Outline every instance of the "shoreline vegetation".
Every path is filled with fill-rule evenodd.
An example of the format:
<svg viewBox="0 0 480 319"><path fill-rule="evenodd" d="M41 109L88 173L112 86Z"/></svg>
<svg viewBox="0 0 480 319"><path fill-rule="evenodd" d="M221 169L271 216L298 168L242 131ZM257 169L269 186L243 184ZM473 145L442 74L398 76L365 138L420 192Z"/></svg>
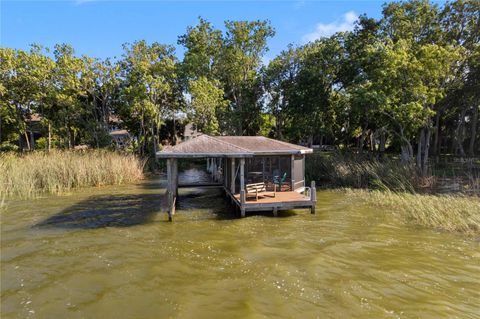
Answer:
<svg viewBox="0 0 480 319"><path fill-rule="evenodd" d="M431 169L432 173L425 177L420 174L414 165L403 165L398 159L386 158L380 161L376 159L370 159L360 154L316 153L307 157L306 164L307 179L316 180L318 188L339 189L345 192L349 200L378 208L381 212L391 214L408 224L431 228L439 230L476 236L480 234L480 176L478 163L466 162L468 163L445 162L432 165Z"/></svg>
<svg viewBox="0 0 480 319"><path fill-rule="evenodd" d="M307 179L316 180L319 188L338 189L345 191L349 199L379 208L382 212L389 213L401 219L408 224L413 224L445 231L474 235L480 234L480 205L479 188L480 178L474 170L465 170L463 180L470 181L461 187L456 193L451 190L446 194L438 193L437 177L420 178L413 166L404 166L396 159L385 159L381 161L363 158L357 154L323 153L316 152L307 158L306 167ZM10 198L30 199L45 194L59 194L79 188L131 183L143 179L146 161L132 154L101 150L88 150L86 151L67 151L35 152L23 154L10 153L0 154L0 210L5 208L4 200ZM459 181L461 176L453 177Z"/></svg>
<svg viewBox="0 0 480 319"><path fill-rule="evenodd" d="M318 187L337 188L356 188L385 191L427 194L448 193L456 193L476 195L480 195L480 159L468 161L459 161L455 158L451 159L446 158L430 161L427 175L423 175L414 164L403 164L398 158L387 156L380 160L370 154L363 154L332 152L313 152L315 153L306 157L306 180L316 180Z"/></svg>
<svg viewBox="0 0 480 319"><path fill-rule="evenodd" d="M225 21L221 26L202 18L179 34L175 45L138 39L124 45L119 57L100 59L76 53L74 47L65 43L47 47L35 43L29 50L14 48L0 48L0 152L19 152L0 155L0 196L33 197L41 193L61 193L77 187L127 183L143 178L143 170L152 171L157 167L154 158L158 150L200 132L211 135L266 136L331 152L317 152L306 159L306 181L315 180L319 187L372 190L390 198L417 222L433 226L403 198L432 205L424 209L434 217L441 204L456 210L436 194L448 193L462 201L475 201L480 192L480 54L479 1L456 0L440 4L430 1L407 0L384 3L379 17L358 16L351 31L338 32L300 45L289 45L270 59L265 59L269 42L275 35L275 29L269 20ZM76 153L74 149L128 149L128 154L101 151ZM444 227L465 230L471 226ZM46 153L55 149L73 150ZM457 217L452 217L452 223L460 223Z"/></svg>
<svg viewBox="0 0 480 319"><path fill-rule="evenodd" d="M102 150L76 151L55 151L48 152L35 152L23 154L9 153L0 154L0 198L17 198L28 199L44 194L61 194L77 188L97 186L126 184L143 179L145 162L136 155Z"/></svg>
<svg viewBox="0 0 480 319"><path fill-rule="evenodd" d="M381 209L382 212L390 214L401 220L406 224L432 228L437 230L463 234L471 236L476 236L480 235L480 198L475 196L469 196L458 194L447 194L439 195L403 193L398 193L390 191L366 190L353 189L347 188L345 191L350 200L358 201L364 204Z"/></svg>

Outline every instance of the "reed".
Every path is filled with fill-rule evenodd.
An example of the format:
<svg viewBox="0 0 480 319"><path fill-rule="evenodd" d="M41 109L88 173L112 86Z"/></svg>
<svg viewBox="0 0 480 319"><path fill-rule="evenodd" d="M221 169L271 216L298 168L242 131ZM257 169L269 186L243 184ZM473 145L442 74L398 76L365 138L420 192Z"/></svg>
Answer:
<svg viewBox="0 0 480 319"><path fill-rule="evenodd" d="M376 207L401 218L404 222L451 232L458 232L475 235L480 234L480 198L475 196L455 195L426 195L420 194L398 193L387 191L348 190L349 198L362 201L368 205Z"/></svg>
<svg viewBox="0 0 480 319"><path fill-rule="evenodd" d="M354 154L347 155L337 154L327 154L316 153L306 157L306 165L307 179L317 181L317 185L323 185L327 187L341 187L360 188L409 192L414 192L419 181L414 167L409 165L403 165L396 161L386 159L382 161L371 159L366 159Z"/></svg>
<svg viewBox="0 0 480 319"><path fill-rule="evenodd" d="M145 162L133 154L124 154L102 150L92 150L80 152L69 151L37 152L20 155L14 153L0 154L0 196L27 198L31 198L43 193L49 193L56 194L65 192L78 187L110 185L117 185L142 179Z"/></svg>

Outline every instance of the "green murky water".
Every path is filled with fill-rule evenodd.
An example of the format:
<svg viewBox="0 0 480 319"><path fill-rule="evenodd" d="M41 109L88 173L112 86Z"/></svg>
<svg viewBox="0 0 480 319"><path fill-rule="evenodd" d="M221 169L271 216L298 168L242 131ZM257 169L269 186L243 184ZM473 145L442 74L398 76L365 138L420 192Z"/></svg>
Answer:
<svg viewBox="0 0 480 319"><path fill-rule="evenodd" d="M323 191L318 192L317 216L305 210L283 213L278 219L265 214L235 220L218 190L182 189L175 222L168 223L158 195L163 192L155 181L146 181L138 185L82 190L69 196L50 197L29 201L12 201L1 215L1 318L268 318L480 318L480 242L459 236L405 226L381 212L350 203L342 193Z"/></svg>

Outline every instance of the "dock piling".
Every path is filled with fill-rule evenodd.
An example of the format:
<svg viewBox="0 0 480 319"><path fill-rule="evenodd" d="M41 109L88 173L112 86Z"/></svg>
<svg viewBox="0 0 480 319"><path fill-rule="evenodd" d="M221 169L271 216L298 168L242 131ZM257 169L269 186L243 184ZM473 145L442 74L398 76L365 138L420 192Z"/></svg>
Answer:
<svg viewBox="0 0 480 319"><path fill-rule="evenodd" d="M311 214L315 214L316 200L317 202L316 195L316 190L315 181L312 181L311 184L311 199L312 205L311 210Z"/></svg>

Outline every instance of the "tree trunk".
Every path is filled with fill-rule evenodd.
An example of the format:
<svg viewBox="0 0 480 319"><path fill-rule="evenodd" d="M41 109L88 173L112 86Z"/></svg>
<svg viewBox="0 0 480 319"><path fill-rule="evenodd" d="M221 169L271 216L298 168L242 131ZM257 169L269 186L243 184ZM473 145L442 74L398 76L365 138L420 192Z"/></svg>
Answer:
<svg viewBox="0 0 480 319"><path fill-rule="evenodd" d="M19 149L23 151L24 149L23 137L22 136L23 134L21 124L24 123L24 122L21 115L20 105L17 103L15 103L15 112L17 124L16 126L18 134L18 143ZM27 138L27 142L28 144L28 140Z"/></svg>
<svg viewBox="0 0 480 319"><path fill-rule="evenodd" d="M441 112L437 111L435 118L435 124L434 137L434 141L432 147L432 154L435 156L439 155L440 147L439 143L440 139L439 140L440 128L440 122Z"/></svg>
<svg viewBox="0 0 480 319"><path fill-rule="evenodd" d="M459 122L456 129L454 136L455 148L455 152L456 156L458 154L462 157L466 156L463 145L464 135L464 126L465 120L466 108L463 108L460 115Z"/></svg>
<svg viewBox="0 0 480 319"><path fill-rule="evenodd" d="M24 137L27 145L27 150L29 150L30 152L31 148L31 147L28 134L26 130L24 133Z"/></svg>
<svg viewBox="0 0 480 319"><path fill-rule="evenodd" d="M311 148L313 144L313 135L309 135L308 140L308 147L309 147Z"/></svg>
<svg viewBox="0 0 480 319"><path fill-rule="evenodd" d="M49 120L48 125L48 152L50 152L51 148L51 124Z"/></svg>
<svg viewBox="0 0 480 319"><path fill-rule="evenodd" d="M31 130L29 133L30 143L30 148L31 150L35 150L35 145L34 134Z"/></svg>
<svg viewBox="0 0 480 319"><path fill-rule="evenodd" d="M154 124L152 120L151 127L151 133L153 145L153 151L154 157L157 151L157 146L156 135L154 129Z"/></svg>
<svg viewBox="0 0 480 319"><path fill-rule="evenodd" d="M473 110L473 114L471 124L471 130L469 146L469 156L474 157L475 155L475 144L477 128L478 120L478 116L479 108L480 106L474 106Z"/></svg>
<svg viewBox="0 0 480 319"><path fill-rule="evenodd" d="M362 132L361 136L360 136L358 148L359 148L359 152L360 154L363 153L363 149L365 141L365 139L366 135L367 137L368 131L367 129L363 129Z"/></svg>
<svg viewBox="0 0 480 319"><path fill-rule="evenodd" d="M427 175L428 156L430 145L431 132L430 125L430 119L428 124L420 129L419 133L419 137L416 162L417 168L422 177Z"/></svg>
<svg viewBox="0 0 480 319"><path fill-rule="evenodd" d="M380 131L380 136L379 147L378 158L379 160L383 159L385 150L386 138L386 133L384 128L383 127Z"/></svg>
<svg viewBox="0 0 480 319"><path fill-rule="evenodd" d="M422 172L422 153L425 141L425 132L423 126L419 131L419 135L417 147L417 151L416 164L418 171Z"/></svg>
<svg viewBox="0 0 480 319"><path fill-rule="evenodd" d="M410 143L408 142L403 142L401 146L401 163L404 164L409 164L412 162L413 150L413 149Z"/></svg>
<svg viewBox="0 0 480 319"><path fill-rule="evenodd" d="M375 136L373 129L372 131L371 129L369 137L370 136L369 140L370 142L370 149L372 153L372 155L375 151L376 141L375 143L375 138L374 134Z"/></svg>
<svg viewBox="0 0 480 319"><path fill-rule="evenodd" d="M427 176L428 170L428 160L430 144L431 132L430 126L428 125L424 127L425 135L424 146L422 164L422 176Z"/></svg>
<svg viewBox="0 0 480 319"><path fill-rule="evenodd" d="M401 148L401 163L404 164L409 164L412 162L413 156L413 149L411 144L409 140L405 137L403 128L400 128Z"/></svg>
<svg viewBox="0 0 480 319"><path fill-rule="evenodd" d="M176 125L175 114L173 117L173 145L176 145L177 143L177 134Z"/></svg>

